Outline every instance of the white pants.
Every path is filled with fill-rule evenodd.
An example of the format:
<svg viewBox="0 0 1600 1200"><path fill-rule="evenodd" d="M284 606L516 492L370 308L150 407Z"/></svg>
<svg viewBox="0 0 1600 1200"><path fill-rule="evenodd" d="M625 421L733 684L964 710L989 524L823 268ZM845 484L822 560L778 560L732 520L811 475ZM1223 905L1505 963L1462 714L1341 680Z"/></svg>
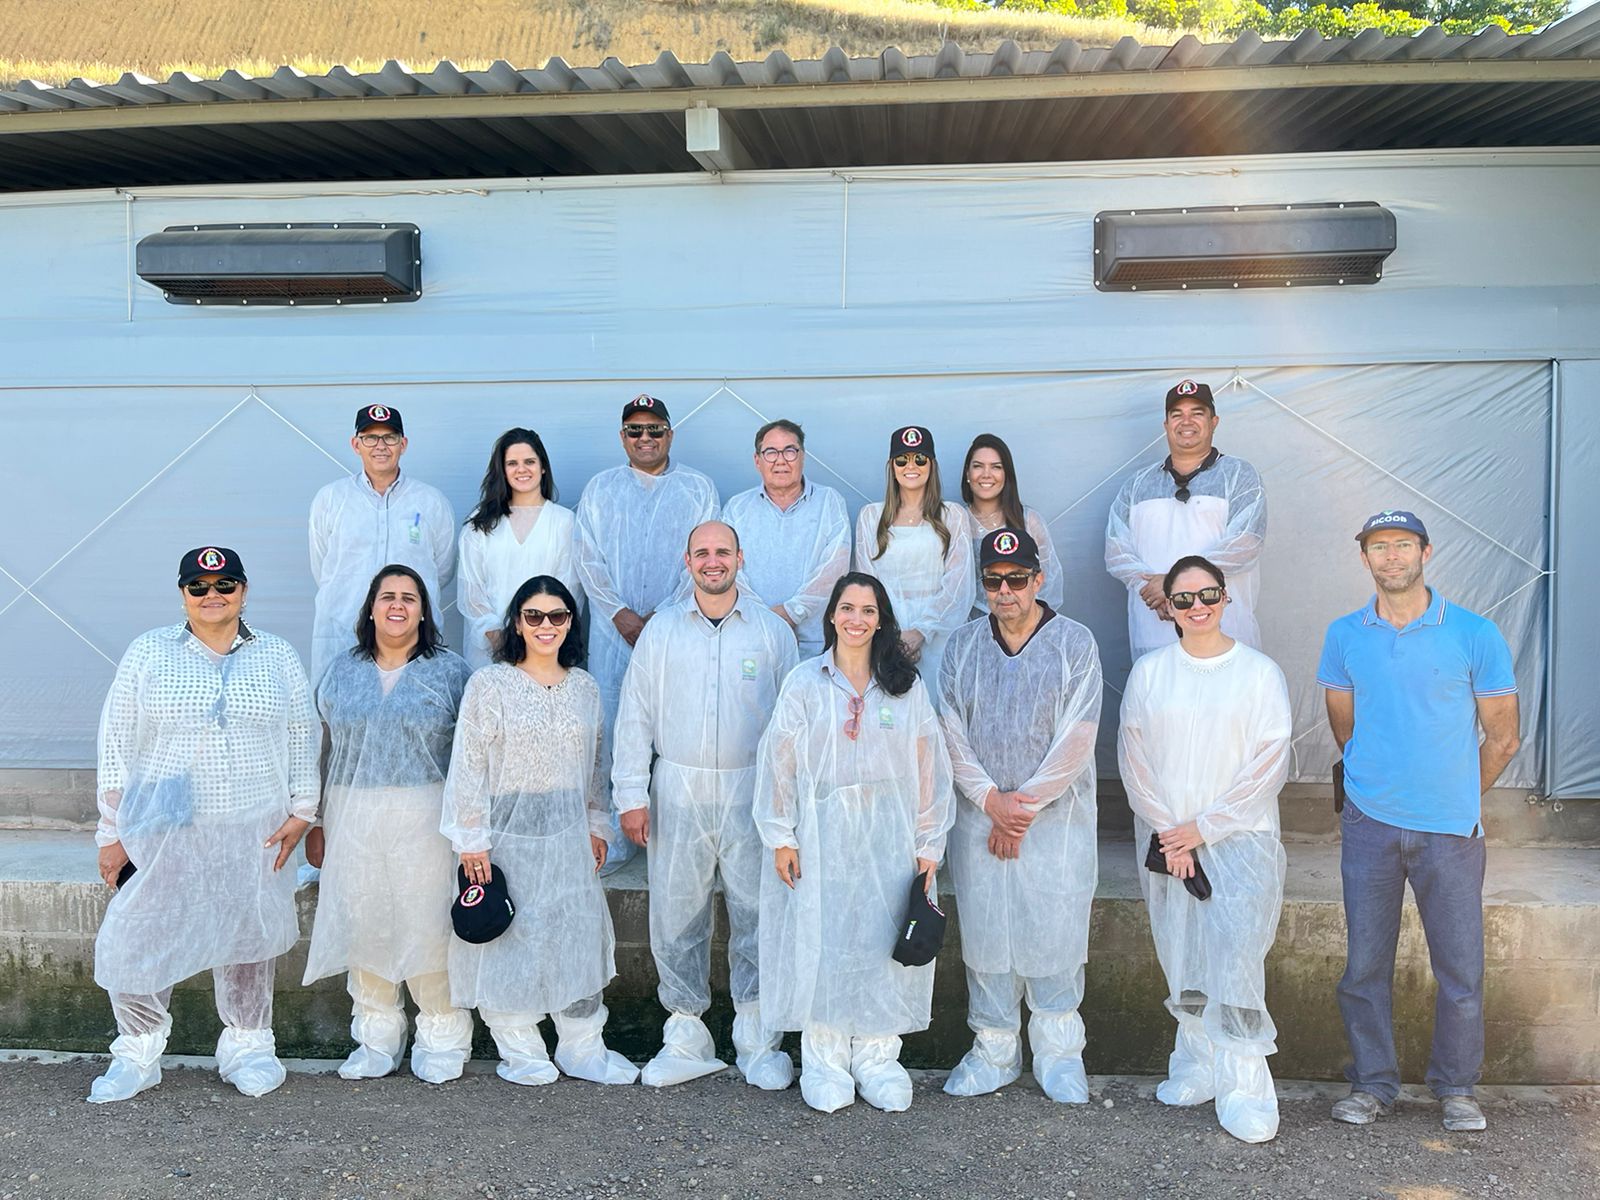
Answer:
<svg viewBox="0 0 1600 1200"><path fill-rule="evenodd" d="M214 990L217 1012L225 1026L243 1030L269 1029L272 1023L275 958L261 962L221 966L213 969ZM110 993L110 999L119 1034L137 1036L153 1032L168 1022L172 987L155 994Z"/></svg>

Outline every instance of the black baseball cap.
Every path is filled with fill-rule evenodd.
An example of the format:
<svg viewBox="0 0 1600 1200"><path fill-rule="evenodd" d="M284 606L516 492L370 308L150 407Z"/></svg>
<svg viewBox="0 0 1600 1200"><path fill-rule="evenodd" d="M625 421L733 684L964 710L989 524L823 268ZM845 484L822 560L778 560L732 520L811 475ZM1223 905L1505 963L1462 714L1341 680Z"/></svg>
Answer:
<svg viewBox="0 0 1600 1200"><path fill-rule="evenodd" d="M621 420L625 423L632 417L641 414L653 415L659 417L670 426L671 420L667 407L660 399L641 393L628 402L622 410Z"/></svg>
<svg viewBox="0 0 1600 1200"><path fill-rule="evenodd" d="M926 897L926 877L919 871L912 879L907 914L892 954L893 960L907 967L920 967L933 962L943 946L946 931L947 917Z"/></svg>
<svg viewBox="0 0 1600 1200"><path fill-rule="evenodd" d="M985 568L1000 562L1014 563L1033 570L1040 569L1039 551L1035 540L1025 531L1003 527L986 534L982 539L979 552L980 568Z"/></svg>
<svg viewBox="0 0 1600 1200"><path fill-rule="evenodd" d="M403 420L398 409L380 404L372 404L359 409L355 419L355 431L358 435L370 427L380 425L390 428L397 434L404 436Z"/></svg>
<svg viewBox="0 0 1600 1200"><path fill-rule="evenodd" d="M909 426L895 430L890 439L889 457L892 458L903 453L922 453L931 458L935 457L934 442L932 434L927 428L918 426Z"/></svg>
<svg viewBox="0 0 1600 1200"><path fill-rule="evenodd" d="M247 577L240 558L234 550L223 547L203 546L189 551L181 558L178 575L178 586L181 587L202 576L212 574L246 583Z"/></svg>
<svg viewBox="0 0 1600 1200"><path fill-rule="evenodd" d="M491 864L489 881L481 885L468 882L464 868L458 865L458 894L451 908L451 919L456 936L467 943L482 944L493 940L505 932L511 923L516 911L509 894L505 874L499 867Z"/></svg>
<svg viewBox="0 0 1600 1200"><path fill-rule="evenodd" d="M1179 402L1190 401L1201 403L1215 414L1215 405L1211 388L1206 384L1185 378L1166 393L1164 411L1170 412Z"/></svg>

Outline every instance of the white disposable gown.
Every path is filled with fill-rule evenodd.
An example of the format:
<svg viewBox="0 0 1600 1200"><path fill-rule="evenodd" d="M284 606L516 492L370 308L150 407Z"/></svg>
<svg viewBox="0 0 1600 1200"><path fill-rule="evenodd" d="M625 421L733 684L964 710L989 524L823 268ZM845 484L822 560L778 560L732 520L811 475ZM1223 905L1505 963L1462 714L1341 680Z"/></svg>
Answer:
<svg viewBox="0 0 1600 1200"><path fill-rule="evenodd" d="M322 817L326 832L326 849L304 983L349 970L363 970L395 983L445 970L451 937L450 907L455 893L455 854L438 827L458 708L471 671L460 656L442 649L406 664L386 694L375 662L346 652L335 659L317 689L317 706L331 737L326 763Z"/></svg>
<svg viewBox="0 0 1600 1200"><path fill-rule="evenodd" d="M778 507L760 486L730 497L723 510L723 519L737 531L745 559L744 573L756 593L768 606L781 605L793 621L801 659L815 656L822 650L822 615L836 580L850 569L851 533L846 502L837 490L807 480L799 498L786 510Z"/></svg>
<svg viewBox="0 0 1600 1200"><path fill-rule="evenodd" d="M926 1028L930 1024L934 964L908 968L892 960L918 858L939 861L954 814L949 757L934 709L919 679L901 696L891 696L874 683L866 691L855 741L844 733L854 689L826 655L800 663L786 680L759 750L755 806L757 828L770 857L761 884L760 973L763 1016L773 1029L825 1028L833 1037L882 1038ZM800 875L791 890L771 869L770 850L797 847Z"/></svg>
<svg viewBox="0 0 1600 1200"><path fill-rule="evenodd" d="M613 925L591 853L589 836L606 836L610 821L598 762L601 714L599 691L591 675L575 668L555 687L544 687L514 665L493 663L472 675L462 701L445 791L442 830L457 853L489 851L491 864L503 871L517 913L506 932L483 945L452 939L448 955L452 1000L458 1007L510 1013L552 1013L597 996L615 974Z"/></svg>
<svg viewBox="0 0 1600 1200"><path fill-rule="evenodd" d="M385 565L398 563L415 568L426 584L433 602L427 618L437 623L445 602L442 590L453 576L456 530L454 511L442 492L403 473L380 495L362 471L320 488L312 503L309 523L311 568L316 584L311 680L316 684L336 655L356 643L355 624L373 576Z"/></svg>
<svg viewBox="0 0 1600 1200"><path fill-rule="evenodd" d="M154 995L205 969L270 961L290 949L297 937L294 869L272 870L278 849L264 843L289 815L314 821L318 806L318 726L304 669L289 642L243 626L231 652L217 658L182 623L146 632L131 643L119 666L103 708L99 740L97 845L120 841L137 871L111 898L95 943L95 982L110 993Z"/></svg>
<svg viewBox="0 0 1600 1200"><path fill-rule="evenodd" d="M1048 526L1035 508L1024 506L1025 531L1034 539L1039 551L1040 565L1044 577L1037 598L1058 612L1063 607L1065 591L1063 568L1054 546ZM985 528L968 512L974 536L974 566L979 579L972 616L987 616L990 611L988 594L981 586L982 568L978 565L978 545L986 534L1002 526L992 523Z"/></svg>
<svg viewBox="0 0 1600 1200"><path fill-rule="evenodd" d="M486 535L468 524L460 536L457 588L457 606L463 618L463 653L473 670L488 664L493 656L487 634L503 628L506 607L524 581L539 575L553 576L567 586L581 606L584 594L577 572L576 521L572 511L549 500L535 510L538 517L520 542L509 518L502 518Z"/></svg>
<svg viewBox="0 0 1600 1200"><path fill-rule="evenodd" d="M901 631L917 630L924 638L917 669L936 703L940 662L949 634L970 618L977 585L971 519L964 506L945 502L942 516L951 536L947 553L937 533L928 523L891 527L888 544L881 557L873 558L877 551L877 526L883 506L879 501L865 505L858 514L855 541L855 569L878 577L886 589Z"/></svg>
<svg viewBox="0 0 1600 1200"><path fill-rule="evenodd" d="M1159 462L1141 469L1125 482L1113 503L1107 525L1105 553L1107 570L1129 590L1129 644L1135 658L1156 648L1173 644L1178 639L1174 625L1158 618L1139 595L1145 575L1163 576L1180 557L1202 554L1225 574L1230 601L1220 626L1225 634L1259 649L1260 633L1255 614L1259 585L1257 568L1267 528L1267 502L1262 482L1255 468L1242 459L1220 454L1214 465L1195 476L1188 485L1190 496L1186 503L1175 499L1175 482Z"/></svg>

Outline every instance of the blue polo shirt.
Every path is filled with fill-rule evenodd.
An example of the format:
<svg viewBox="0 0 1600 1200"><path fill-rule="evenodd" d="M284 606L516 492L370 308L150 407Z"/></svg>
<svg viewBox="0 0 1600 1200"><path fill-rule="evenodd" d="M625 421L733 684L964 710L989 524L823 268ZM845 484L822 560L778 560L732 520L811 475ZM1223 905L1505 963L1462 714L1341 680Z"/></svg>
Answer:
<svg viewBox="0 0 1600 1200"><path fill-rule="evenodd" d="M1317 674L1323 688L1355 694L1355 727L1344 753L1345 789L1362 812L1384 823L1411 830L1474 836L1481 816L1477 698L1516 694L1517 687L1510 650L1493 621L1447 602L1430 588L1430 605L1421 617L1399 630L1378 615L1375 596L1367 606L1330 623Z"/></svg>

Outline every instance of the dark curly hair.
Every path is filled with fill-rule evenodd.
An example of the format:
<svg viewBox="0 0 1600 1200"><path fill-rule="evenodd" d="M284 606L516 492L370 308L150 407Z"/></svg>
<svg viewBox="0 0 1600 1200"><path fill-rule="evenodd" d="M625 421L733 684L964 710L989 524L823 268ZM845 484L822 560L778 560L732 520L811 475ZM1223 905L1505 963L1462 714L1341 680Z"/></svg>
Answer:
<svg viewBox="0 0 1600 1200"><path fill-rule="evenodd" d="M888 595L881 581L874 576L863 572L850 572L841 577L835 585L826 607L823 623L824 651L831 651L836 644L837 634L832 619L843 591L851 585L865 586L873 591L879 612L879 626L873 636L870 648L870 665L873 678L886 693L899 697L909 690L918 677L915 659L906 650L901 640L901 632Z"/></svg>

